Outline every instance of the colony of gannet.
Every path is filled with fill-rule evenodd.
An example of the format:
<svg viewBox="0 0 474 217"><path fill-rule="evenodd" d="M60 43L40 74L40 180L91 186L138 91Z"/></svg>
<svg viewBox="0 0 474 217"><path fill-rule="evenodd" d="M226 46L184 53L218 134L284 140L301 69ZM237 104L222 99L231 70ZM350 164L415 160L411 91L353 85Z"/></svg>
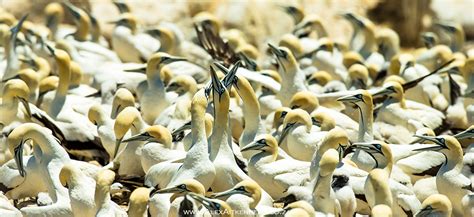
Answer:
<svg viewBox="0 0 474 217"><path fill-rule="evenodd" d="M459 23L437 22L426 32L420 34L425 46L410 50L401 48L398 33L359 14L343 11L337 16L349 23L354 32L348 42L335 41L326 29L324 17L305 12L301 6L278 5L269 9L286 13L294 22L293 27L278 37L259 44L245 31L224 23L208 10L183 18L193 24L188 28L168 22L146 27L128 6L134 3L115 0L114 4L120 12L115 20L98 20L91 11L68 2L48 4L44 9L44 21L30 20L27 12L20 18L0 9L0 216L77 216L348 216L474 216L474 50L467 48L464 29ZM102 22L113 27L111 34L103 34ZM65 24L67 14L74 23Z"/></svg>

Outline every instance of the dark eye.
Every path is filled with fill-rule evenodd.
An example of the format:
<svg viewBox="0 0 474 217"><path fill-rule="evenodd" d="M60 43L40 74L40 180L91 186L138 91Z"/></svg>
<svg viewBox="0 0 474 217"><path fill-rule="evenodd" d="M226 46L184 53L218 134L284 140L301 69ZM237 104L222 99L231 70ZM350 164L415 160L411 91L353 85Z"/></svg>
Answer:
<svg viewBox="0 0 474 217"><path fill-rule="evenodd" d="M217 205L215 205L217 209L220 209L221 205L217 203L215 204Z"/></svg>
<svg viewBox="0 0 474 217"><path fill-rule="evenodd" d="M361 99L362 99L362 94L358 94L357 93L356 98Z"/></svg>
<svg viewBox="0 0 474 217"><path fill-rule="evenodd" d="M257 141L257 143L264 144L266 144L266 140L265 139L261 139Z"/></svg>
<svg viewBox="0 0 474 217"><path fill-rule="evenodd" d="M149 132L144 132L143 135L146 136L150 136Z"/></svg>
<svg viewBox="0 0 474 217"><path fill-rule="evenodd" d="M184 184L182 184L177 187L181 189L186 189L186 185Z"/></svg>
<svg viewBox="0 0 474 217"><path fill-rule="evenodd" d="M375 144L375 146L377 149L381 149L381 145L379 144Z"/></svg>
<svg viewBox="0 0 474 217"><path fill-rule="evenodd" d="M445 144L445 139L443 138L441 138L439 139L440 143Z"/></svg>
<svg viewBox="0 0 474 217"><path fill-rule="evenodd" d="M287 111L284 111L281 113L281 117L285 117L286 116L288 112Z"/></svg>
<svg viewBox="0 0 474 217"><path fill-rule="evenodd" d="M245 187L243 186L238 187L236 190L243 191L245 191Z"/></svg>

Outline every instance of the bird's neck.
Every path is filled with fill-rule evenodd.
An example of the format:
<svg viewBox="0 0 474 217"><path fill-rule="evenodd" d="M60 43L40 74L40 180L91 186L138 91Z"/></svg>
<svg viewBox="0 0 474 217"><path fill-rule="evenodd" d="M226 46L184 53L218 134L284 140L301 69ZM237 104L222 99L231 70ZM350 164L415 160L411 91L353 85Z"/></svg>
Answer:
<svg viewBox="0 0 474 217"><path fill-rule="evenodd" d="M330 192L332 188L331 189L332 174L325 176L321 176L319 175L315 184L315 187L313 191L313 198L318 198L320 197L329 198Z"/></svg>
<svg viewBox="0 0 474 217"><path fill-rule="evenodd" d="M364 58L367 58L371 54L376 51L377 46L376 45L375 35L372 29L364 28L363 31L363 33L365 40L364 44L361 49L360 52Z"/></svg>
<svg viewBox="0 0 474 217"><path fill-rule="evenodd" d="M161 78L161 74L160 73L161 67L157 68L155 64L148 64L147 67L146 71L148 87L151 88L160 90L164 95L165 91L164 88L164 84Z"/></svg>
<svg viewBox="0 0 474 217"><path fill-rule="evenodd" d="M249 165L250 164L265 164L275 162L278 156L278 155L277 151L276 151L272 153L264 151L263 151L259 153L258 153L251 157Z"/></svg>
<svg viewBox="0 0 474 217"><path fill-rule="evenodd" d="M100 206L104 205L110 201L110 186L106 185L104 185L96 184L95 194L94 198L95 200L96 206L100 207Z"/></svg>
<svg viewBox="0 0 474 217"><path fill-rule="evenodd" d="M358 108L358 109L360 113L359 122L359 126L358 141L361 142L369 142L373 140L373 106L372 102L365 104Z"/></svg>
<svg viewBox="0 0 474 217"><path fill-rule="evenodd" d="M89 22L86 21L86 19L81 17L81 18L79 21L79 23L76 31L74 34L74 39L78 41L86 41L89 31L90 26Z"/></svg>
<svg viewBox="0 0 474 217"><path fill-rule="evenodd" d="M234 160L233 152L231 148L232 138L230 133L229 120L229 95L226 90L221 96L216 96L217 93L214 92L214 114L215 118L213 128L213 132L210 138L211 145L210 148L210 157L211 161L215 160L218 154L222 154Z"/></svg>
<svg viewBox="0 0 474 217"><path fill-rule="evenodd" d="M260 110L260 106L256 96L252 88L248 82L246 84L238 85L239 88L238 91L243 101L243 107L245 126L244 130L242 134L241 141L239 145L242 147L252 142L256 135L260 134L265 132L262 124L261 123Z"/></svg>
<svg viewBox="0 0 474 217"><path fill-rule="evenodd" d="M450 171L455 171L459 173L461 172L463 165L463 153L462 149L458 148L460 149L454 149L447 153L445 153L446 159L446 161L442 166L439 171L439 173L442 173Z"/></svg>

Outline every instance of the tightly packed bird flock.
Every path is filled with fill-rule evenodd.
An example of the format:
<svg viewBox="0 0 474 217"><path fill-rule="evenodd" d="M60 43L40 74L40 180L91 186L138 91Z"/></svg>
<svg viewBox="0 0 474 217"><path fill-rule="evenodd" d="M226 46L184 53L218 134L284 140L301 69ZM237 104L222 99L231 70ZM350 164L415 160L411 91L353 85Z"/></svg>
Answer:
<svg viewBox="0 0 474 217"><path fill-rule="evenodd" d="M474 50L466 47L464 30L459 23L434 22L430 32L421 34L425 46L407 50L401 49L399 36L393 29L375 25L371 20L356 13L341 12L338 16L352 25L353 35L348 42L336 42L325 32L325 19L293 6L279 6L294 22L294 27L276 40L257 45L248 39L246 32L223 25L211 12L201 12L192 17L193 27L187 30L165 21L155 26L142 26L125 2L114 1L121 14L114 20L106 20L114 28L110 35L103 34L98 20L87 10L67 2L51 3L44 8L44 20L29 21L27 12L20 18L6 12L0 13L0 130L0 216L77 216L348 216L474 216ZM66 16L72 18L74 25L65 23Z"/></svg>

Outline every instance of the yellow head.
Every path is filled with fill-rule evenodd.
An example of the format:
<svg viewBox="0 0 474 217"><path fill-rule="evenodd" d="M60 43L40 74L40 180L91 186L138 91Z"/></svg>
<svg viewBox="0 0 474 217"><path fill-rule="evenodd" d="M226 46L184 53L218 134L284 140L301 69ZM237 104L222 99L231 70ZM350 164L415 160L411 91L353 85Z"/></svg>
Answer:
<svg viewBox="0 0 474 217"><path fill-rule="evenodd" d="M193 21L196 25L197 24L209 25L215 33L219 33L221 24L218 18L212 14L208 12L204 11L197 14L193 17Z"/></svg>
<svg viewBox="0 0 474 217"><path fill-rule="evenodd" d="M144 132L137 135L133 136L130 138L122 141L122 142L141 141L150 141L160 143L166 146L167 147L171 147L172 143L172 136L169 130L166 128L160 125L154 125L147 128L146 128Z"/></svg>
<svg viewBox="0 0 474 217"><path fill-rule="evenodd" d="M308 113L310 113L314 111L319 105L319 101L314 93L309 91L302 91L293 95L293 96L290 102L290 108L293 109L299 108L304 110Z"/></svg>
<svg viewBox="0 0 474 217"><path fill-rule="evenodd" d="M322 156L322 157L319 163L320 170L319 171L319 175L323 177L326 176L331 175L334 171L339 162L339 153L334 149L328 149Z"/></svg>
<svg viewBox="0 0 474 217"><path fill-rule="evenodd" d="M258 137L255 141L242 148L241 147L241 152L247 151L250 150L259 150L263 152L269 153L272 157L273 161L277 159L276 158L278 153L278 144L276 140L272 135L268 134L264 135L262 135Z"/></svg>
<svg viewBox="0 0 474 217"><path fill-rule="evenodd" d="M133 95L128 89L124 88L119 88L116 92L114 96L114 98L112 104L111 118L116 118L119 113L124 109L127 107L134 107L135 105L135 99Z"/></svg>
<svg viewBox="0 0 474 217"><path fill-rule="evenodd" d="M423 201L421 210L417 213L417 216L446 216L451 216L452 212L452 204L448 197L442 194L435 194L431 195Z"/></svg>
<svg viewBox="0 0 474 217"><path fill-rule="evenodd" d="M197 83L193 77L186 75L179 75L173 78L172 78L170 82L166 88L166 91L173 91L179 94L180 95L187 93L193 94L194 95L197 91Z"/></svg>
<svg viewBox="0 0 474 217"><path fill-rule="evenodd" d="M353 85L358 89L366 89L367 85L369 73L368 75L368 69L364 66L360 64L354 64L348 69L350 79L351 79Z"/></svg>
<svg viewBox="0 0 474 217"><path fill-rule="evenodd" d="M299 109L296 109L289 111L285 118L284 119L283 124L284 128L290 127L294 127L302 125L305 126L308 132L311 130L312 126L311 116L305 110Z"/></svg>
<svg viewBox="0 0 474 217"><path fill-rule="evenodd" d="M30 91L28 86L23 80L17 79L11 79L6 82L3 88L3 101L9 101L14 99L18 99L27 101L29 98Z"/></svg>
<svg viewBox="0 0 474 217"><path fill-rule="evenodd" d="M97 179L97 185L102 186L110 186L113 182L115 179L115 172L112 171L107 169L103 169L98 172Z"/></svg>
<svg viewBox="0 0 474 217"><path fill-rule="evenodd" d="M283 35L279 43L279 46L288 48L289 49L292 51L294 56L299 56L303 54L303 48L299 40L295 35L291 34L287 34Z"/></svg>
<svg viewBox="0 0 474 217"><path fill-rule="evenodd" d="M320 127L322 131L328 131L336 127L336 124L334 118L327 113L319 111L311 114L312 116L312 123L315 125Z"/></svg>
<svg viewBox="0 0 474 217"><path fill-rule="evenodd" d="M261 187L254 181L250 179L249 179L241 181L232 188L226 191L213 194L212 197L215 198L219 198L229 196L235 194L240 194L245 195L252 198L253 202L250 204L250 208L255 209L261 198Z"/></svg>
<svg viewBox="0 0 474 217"><path fill-rule="evenodd" d="M88 112L88 119L95 125L99 125L103 124L104 120L105 111L102 109L101 105L97 104L92 106L91 106Z"/></svg>
<svg viewBox="0 0 474 217"><path fill-rule="evenodd" d="M325 71L317 71L312 74L308 80L308 84L310 85L314 83L318 84L322 86L326 85L329 81L333 80L332 76L327 72Z"/></svg>
<svg viewBox="0 0 474 217"><path fill-rule="evenodd" d="M40 81L39 86L39 93L42 94L43 94L50 91L55 90L58 86L59 82L59 78L56 76L48 76Z"/></svg>

